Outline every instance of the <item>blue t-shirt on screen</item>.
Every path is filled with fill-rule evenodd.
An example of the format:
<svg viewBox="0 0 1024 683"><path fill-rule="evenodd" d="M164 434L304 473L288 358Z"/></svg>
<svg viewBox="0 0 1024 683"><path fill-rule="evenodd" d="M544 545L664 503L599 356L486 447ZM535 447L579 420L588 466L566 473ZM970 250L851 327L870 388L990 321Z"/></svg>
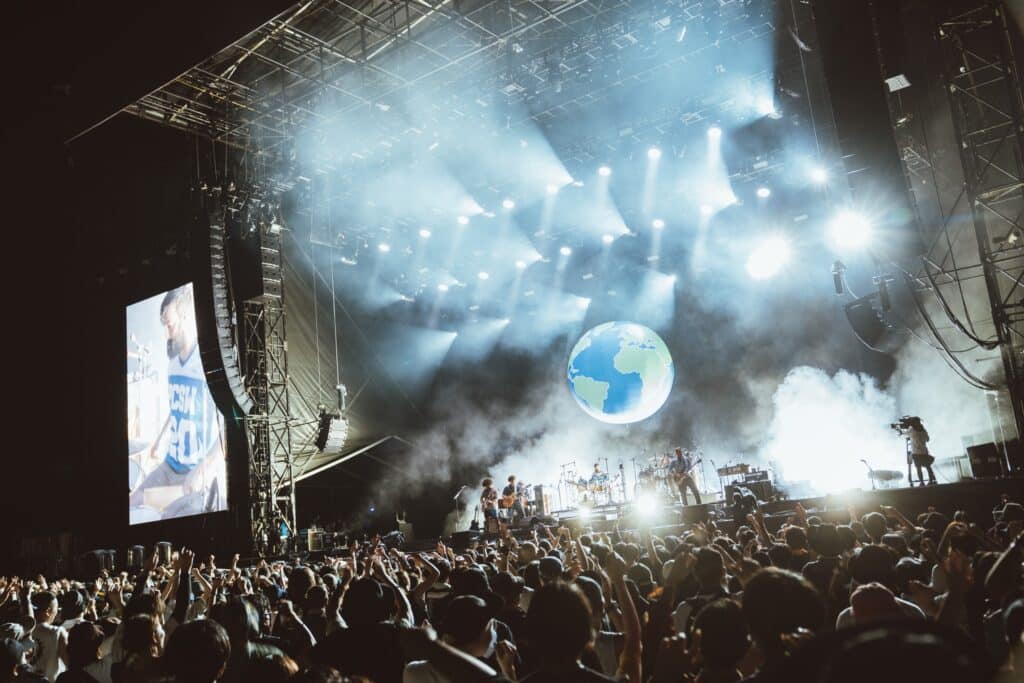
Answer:
<svg viewBox="0 0 1024 683"><path fill-rule="evenodd" d="M175 473L186 474L202 461L210 447L213 439L218 438L215 416L216 410L206 384L197 344L183 362L177 354L170 359L168 373L170 412L169 436L165 461Z"/></svg>

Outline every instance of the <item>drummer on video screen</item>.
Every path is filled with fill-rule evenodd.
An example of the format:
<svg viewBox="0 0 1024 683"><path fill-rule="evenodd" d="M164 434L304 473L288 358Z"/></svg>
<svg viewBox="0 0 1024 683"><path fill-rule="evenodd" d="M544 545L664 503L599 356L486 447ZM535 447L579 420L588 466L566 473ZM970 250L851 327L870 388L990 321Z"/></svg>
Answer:
<svg viewBox="0 0 1024 683"><path fill-rule="evenodd" d="M187 285L168 292L161 303L160 316L165 334L169 362L167 378L169 395L169 413L147 454L149 462L162 457L160 462L131 494L130 504L135 507L144 503L144 492L151 487L181 486L183 496L205 491L223 468L224 456L215 406L206 385L198 348L191 287Z"/></svg>

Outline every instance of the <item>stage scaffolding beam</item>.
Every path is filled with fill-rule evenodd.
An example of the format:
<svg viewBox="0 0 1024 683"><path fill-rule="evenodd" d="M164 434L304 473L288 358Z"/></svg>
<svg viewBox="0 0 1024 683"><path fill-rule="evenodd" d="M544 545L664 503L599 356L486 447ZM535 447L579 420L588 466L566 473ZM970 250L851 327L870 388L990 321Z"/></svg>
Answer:
<svg viewBox="0 0 1024 683"><path fill-rule="evenodd" d="M276 545L273 540L278 538L280 520L285 520L292 536L297 532L288 371L285 304L280 230L262 224L257 228L260 240L262 294L245 302L244 310L247 381L255 407L253 412L247 419L250 442L250 489L252 537L256 551L265 554Z"/></svg>
<svg viewBox="0 0 1024 683"><path fill-rule="evenodd" d="M1024 101L1009 23L1003 2L985 0L966 12L941 19L935 31L943 60L943 76L964 173L964 194L970 208L976 242L1006 380L1018 436L1024 435L1024 291L1019 284L1024 273L1024 138Z"/></svg>

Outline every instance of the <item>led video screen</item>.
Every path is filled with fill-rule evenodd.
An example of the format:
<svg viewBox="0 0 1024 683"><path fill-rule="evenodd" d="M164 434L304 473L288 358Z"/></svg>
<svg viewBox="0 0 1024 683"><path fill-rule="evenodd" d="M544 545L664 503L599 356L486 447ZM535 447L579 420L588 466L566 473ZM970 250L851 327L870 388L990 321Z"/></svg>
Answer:
<svg viewBox="0 0 1024 683"><path fill-rule="evenodd" d="M129 502L129 521L131 525L218 511L227 510L226 449L224 422L214 403L206 382L198 345L193 288L190 283L133 304L126 308L127 350L127 411Z"/></svg>

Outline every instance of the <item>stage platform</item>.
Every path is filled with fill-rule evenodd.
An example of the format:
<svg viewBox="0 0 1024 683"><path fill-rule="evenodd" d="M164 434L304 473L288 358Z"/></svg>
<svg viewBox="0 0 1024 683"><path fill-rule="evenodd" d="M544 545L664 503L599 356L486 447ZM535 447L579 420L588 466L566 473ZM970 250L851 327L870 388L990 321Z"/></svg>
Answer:
<svg viewBox="0 0 1024 683"><path fill-rule="evenodd" d="M821 517L824 521L842 524L849 523L851 506L858 516L878 510L880 505L892 506L911 519L933 507L947 514L963 509L970 519L985 527L992 523L992 510L1004 493L1016 501L1024 501L1024 473L1008 477L965 480L951 484L871 490L854 490L822 496L767 502L761 506L769 531L777 531L794 513L796 504L801 503L809 515ZM714 518L719 527L731 534L735 525L723 501L698 505L664 504L642 510L634 503L557 511L549 518L532 518L543 523L553 523L576 529L589 528L599 531L610 531L617 526L621 529L649 528L657 534L673 533L685 525ZM464 530L453 537L462 540L470 536L488 538L497 536ZM529 535L530 518L521 527L513 530L517 537Z"/></svg>

